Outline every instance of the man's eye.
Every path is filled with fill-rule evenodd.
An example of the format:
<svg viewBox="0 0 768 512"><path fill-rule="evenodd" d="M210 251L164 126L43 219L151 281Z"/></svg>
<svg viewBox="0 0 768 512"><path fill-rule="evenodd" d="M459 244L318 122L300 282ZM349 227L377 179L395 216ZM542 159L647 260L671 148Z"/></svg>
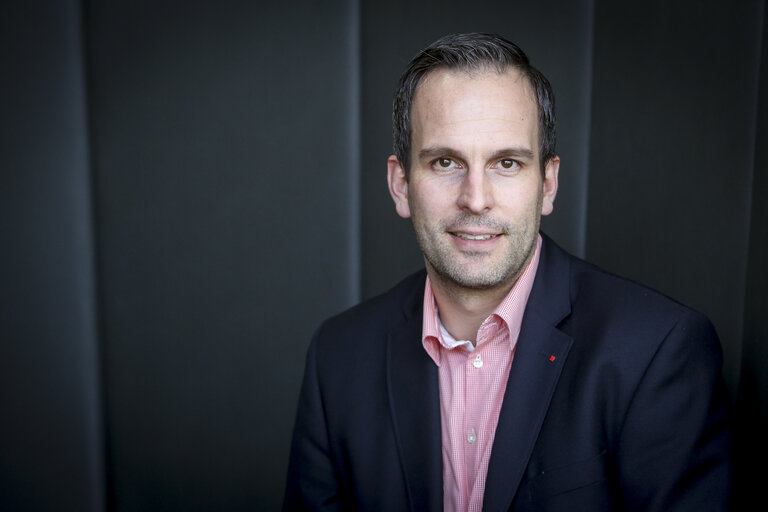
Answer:
<svg viewBox="0 0 768 512"><path fill-rule="evenodd" d="M445 157L441 157L434 160L432 164L434 169L438 171L453 171L461 168L460 164L451 158Z"/></svg>
<svg viewBox="0 0 768 512"><path fill-rule="evenodd" d="M501 167L505 169L511 169L517 166L517 162L515 160L509 159L503 159L499 162L501 166Z"/></svg>

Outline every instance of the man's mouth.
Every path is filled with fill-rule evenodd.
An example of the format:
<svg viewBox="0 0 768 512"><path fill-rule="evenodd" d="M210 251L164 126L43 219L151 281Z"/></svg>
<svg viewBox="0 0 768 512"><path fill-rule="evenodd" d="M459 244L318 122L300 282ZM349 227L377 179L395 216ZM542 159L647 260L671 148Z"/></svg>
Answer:
<svg viewBox="0 0 768 512"><path fill-rule="evenodd" d="M455 232L451 232L451 234L457 237L461 238L465 240L488 240L496 237L500 235L496 234L480 234L476 235L465 233Z"/></svg>

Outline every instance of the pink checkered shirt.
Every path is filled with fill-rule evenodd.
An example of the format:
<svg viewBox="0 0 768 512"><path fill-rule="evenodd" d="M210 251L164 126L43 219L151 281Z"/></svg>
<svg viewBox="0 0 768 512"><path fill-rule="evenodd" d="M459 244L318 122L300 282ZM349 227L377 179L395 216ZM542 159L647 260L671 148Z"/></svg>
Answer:
<svg viewBox="0 0 768 512"><path fill-rule="evenodd" d="M426 281L424 298L422 342L426 351L438 367L441 417L444 501L444 511L481 511L489 461L499 415L526 304L531 290L538 265L541 243L540 235L533 258L509 293L478 329L476 348L468 341L456 341L447 331L440 320L430 281Z"/></svg>

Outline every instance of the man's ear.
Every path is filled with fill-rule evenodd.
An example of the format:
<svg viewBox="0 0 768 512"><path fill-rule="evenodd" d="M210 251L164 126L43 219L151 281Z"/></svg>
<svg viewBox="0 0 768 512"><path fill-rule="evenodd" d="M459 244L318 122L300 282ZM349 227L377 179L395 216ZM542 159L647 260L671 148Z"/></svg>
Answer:
<svg viewBox="0 0 768 512"><path fill-rule="evenodd" d="M397 213L404 218L408 218L411 216L410 207L408 201L408 183L405 175L405 171L401 165L396 155L390 155L387 161L388 170L387 175L388 185L390 194L394 201Z"/></svg>
<svg viewBox="0 0 768 512"><path fill-rule="evenodd" d="M558 187L558 177L560 161L559 156L553 156L547 163L545 167L544 177L542 187L542 215L549 215L553 210L553 206Z"/></svg>

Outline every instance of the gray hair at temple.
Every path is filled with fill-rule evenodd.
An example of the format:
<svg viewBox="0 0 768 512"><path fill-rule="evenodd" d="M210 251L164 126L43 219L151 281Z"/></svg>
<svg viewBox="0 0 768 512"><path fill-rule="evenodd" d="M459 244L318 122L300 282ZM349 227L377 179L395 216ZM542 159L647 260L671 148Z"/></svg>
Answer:
<svg viewBox="0 0 768 512"><path fill-rule="evenodd" d="M490 67L501 73L511 67L517 70L527 78L535 93L538 107L540 163L542 174L548 161L556 155L555 100L550 83L542 73L532 66L526 54L515 44L497 35L481 33L468 33L444 36L419 52L411 61L407 69L400 79L393 105L393 129L394 151L408 178L410 165L411 137L411 121L410 116L414 95L420 83L427 74L437 69L445 69L467 71L479 70Z"/></svg>

